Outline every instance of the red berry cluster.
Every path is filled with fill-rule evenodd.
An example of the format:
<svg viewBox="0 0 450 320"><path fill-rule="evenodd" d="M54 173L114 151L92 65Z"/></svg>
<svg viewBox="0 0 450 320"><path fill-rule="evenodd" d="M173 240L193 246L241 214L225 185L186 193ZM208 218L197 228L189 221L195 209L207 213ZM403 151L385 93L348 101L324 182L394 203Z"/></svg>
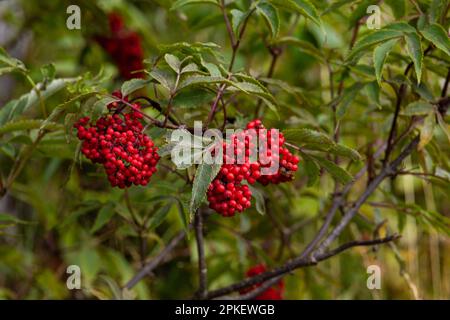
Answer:
<svg viewBox="0 0 450 320"><path fill-rule="evenodd" d="M278 283L271 287L266 290L254 298L256 300L283 300L284 288L284 283L282 279ZM247 277L252 277L267 271L265 266L262 264L253 267L249 269L246 273ZM262 285L262 283L258 283L252 287L241 290L240 293L243 294L249 293Z"/></svg>
<svg viewBox="0 0 450 320"><path fill-rule="evenodd" d="M143 73L136 73L133 71L142 70L143 68L143 63L144 53L141 44L141 40L138 34L135 32L130 31L125 28L123 20L121 16L115 13L111 13L109 16L109 24L111 35L109 36L97 36L95 39L108 53L112 58L116 64L122 77L126 79L139 78L143 76Z"/></svg>
<svg viewBox="0 0 450 320"><path fill-rule="evenodd" d="M284 148L285 138L280 131L277 138L275 134L275 129L266 130L260 120L256 119L248 123L246 129L255 129L259 138L260 143L262 140L264 143L259 145L260 154L259 161L261 165L261 168L271 168L276 160L279 164L278 171L268 174L263 174L258 178L258 182L264 185L273 184L278 184L284 182L291 181L293 178L293 173L298 170L299 157L294 155L285 147Z"/></svg>
<svg viewBox="0 0 450 320"><path fill-rule="evenodd" d="M232 136L229 143L223 142L223 164L215 180L210 184L207 195L209 207L224 216L234 216L236 212L241 212L251 206L251 192L247 186L242 184L242 180L246 180L249 184L253 184L257 181L264 185L271 183L276 184L292 180L293 174L298 168L299 158L291 154L288 149L284 147L285 139L281 133L277 136L274 129L266 130L260 120L256 119L248 123L245 130ZM279 163L277 171L271 173L269 169L273 167L274 161ZM262 174L263 168L270 173ZM232 155L227 149L234 150ZM253 148L258 144L259 140L259 145L257 149ZM255 150L257 154L252 154Z"/></svg>
<svg viewBox="0 0 450 320"><path fill-rule="evenodd" d="M122 188L130 187L132 184L145 186L156 171L156 165L159 159L158 149L150 138L142 132L144 127L141 122L142 116L140 112L133 110L126 112L119 112L123 105L117 102L114 102L107 106L111 113L98 119L95 123L90 121L89 117L81 118L74 126L78 131L77 135L79 139L83 141L81 151L85 156L93 162L103 164L111 186ZM139 104L133 104L136 109L140 108Z"/></svg>
<svg viewBox="0 0 450 320"><path fill-rule="evenodd" d="M255 136L245 135L245 131L232 135L230 143L223 142L223 164L217 176L210 185L207 194L207 198L209 203L209 207L224 216L234 216L236 212L241 212L251 206L251 191L247 185L241 184L244 180L253 185L260 176L260 167L259 162L250 162L251 150L255 143Z"/></svg>

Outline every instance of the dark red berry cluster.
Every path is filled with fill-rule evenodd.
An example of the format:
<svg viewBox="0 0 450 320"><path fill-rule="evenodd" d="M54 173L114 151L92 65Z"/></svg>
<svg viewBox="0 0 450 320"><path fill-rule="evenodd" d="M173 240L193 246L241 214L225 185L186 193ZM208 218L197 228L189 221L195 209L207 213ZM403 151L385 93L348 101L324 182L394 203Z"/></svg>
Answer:
<svg viewBox="0 0 450 320"><path fill-rule="evenodd" d="M139 78L143 76L143 73L137 73L133 71L143 70L143 62L144 54L139 35L135 32L130 31L125 28L123 20L121 16L115 13L111 13L109 16L109 26L111 34L110 36L99 36L95 37L96 41L105 49L114 61L118 68L121 76L126 79Z"/></svg>
<svg viewBox="0 0 450 320"><path fill-rule="evenodd" d="M93 162L103 164L111 186L122 188L130 187L132 184L145 186L149 183L151 177L156 171L156 165L159 159L158 149L150 138L143 133L143 126L141 122L142 114L134 109L128 112L121 112L123 105L116 101L107 106L111 113L101 117L95 122L90 122L89 117L81 118L74 126L78 131L77 135L79 139L83 141L81 151L85 156ZM140 104L133 104L135 109L140 109Z"/></svg>
<svg viewBox="0 0 450 320"><path fill-rule="evenodd" d="M283 300L284 288L284 283L282 279L278 283L271 287L266 290L254 298L256 300ZM267 271L265 266L263 264L259 264L250 268L246 273L247 277L252 277L258 275ZM262 283L258 283L258 284L240 291L241 294L245 294L250 292L254 290L262 285Z"/></svg>
<svg viewBox="0 0 450 320"><path fill-rule="evenodd" d="M261 168L267 168L270 174L262 174L257 181L263 185L274 184L290 181L293 179L293 173L298 170L299 157L294 155L285 147L284 148L285 139L282 133L280 132L275 133L275 129L266 130L260 120L256 119L248 123L246 129L255 129L259 138L260 143L259 148L260 155L258 161L260 162ZM278 162L278 169L272 173L270 168L275 167L273 162Z"/></svg>
<svg viewBox="0 0 450 320"><path fill-rule="evenodd" d="M293 179L293 174L298 168L299 158L290 153L288 149L284 147L285 140L283 135L274 129L266 130L259 118L248 123L245 130L233 135L230 142L223 142L223 164L217 176L210 185L208 190L207 197L209 203L209 207L224 216L234 216L236 212L241 212L251 206L251 192L247 185L241 184L245 179L249 184L253 184L257 181L264 185L271 183L277 184L283 182L289 181ZM271 168L276 168L272 173ZM274 165L278 162L278 166Z"/></svg>

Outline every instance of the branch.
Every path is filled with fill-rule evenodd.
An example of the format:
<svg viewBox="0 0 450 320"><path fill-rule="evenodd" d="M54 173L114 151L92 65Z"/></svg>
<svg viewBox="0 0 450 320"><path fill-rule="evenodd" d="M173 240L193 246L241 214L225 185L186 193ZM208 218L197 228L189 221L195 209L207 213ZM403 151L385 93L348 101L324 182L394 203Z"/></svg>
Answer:
<svg viewBox="0 0 450 320"><path fill-rule="evenodd" d="M262 273L253 277L245 279L239 282L229 286L209 292L207 298L215 298L263 282L270 279L270 284L272 285L281 279L281 276L298 268L315 265L319 262L330 258L350 248L361 246L369 246L376 245L393 241L399 238L399 235L395 234L384 238L365 241L353 241L345 244L333 250L318 255L315 260L311 259L299 258L294 259L288 262L284 265L267 272ZM263 287L266 289L271 286L268 285ZM251 297L250 295L242 297Z"/></svg>
<svg viewBox="0 0 450 320"><path fill-rule="evenodd" d="M4 188L3 181L3 177L0 171L0 198L2 198L6 193L6 189Z"/></svg>
<svg viewBox="0 0 450 320"><path fill-rule="evenodd" d="M198 255L199 275L199 287L198 291L196 295L201 299L205 298L207 294L207 267L205 257L204 247L203 228L203 218L202 211L199 209L197 212L195 219L195 232Z"/></svg>
<svg viewBox="0 0 450 320"><path fill-rule="evenodd" d="M163 262L166 257L177 245L186 236L186 232L184 231L179 232L158 255L141 269L124 287L129 290L133 288L140 280L150 273L162 262Z"/></svg>
<svg viewBox="0 0 450 320"><path fill-rule="evenodd" d="M233 30L229 19L225 9L225 2L226 1L222 0L220 6L221 10L223 14L227 30L230 40L232 48L233 47L234 47L236 40L235 42L235 38Z"/></svg>
<svg viewBox="0 0 450 320"><path fill-rule="evenodd" d="M268 78L272 78L279 56L282 54L283 50L281 47L268 47L268 49L271 55L271 61L269 69L266 76ZM259 99L255 109L255 117L258 118L259 116L260 111L262 103L262 99Z"/></svg>
<svg viewBox="0 0 450 320"><path fill-rule="evenodd" d="M442 89L441 96L442 98L446 97L447 93L448 86L450 81L450 69L449 67L448 72Z"/></svg>
<svg viewBox="0 0 450 320"><path fill-rule="evenodd" d="M389 157L392 151L394 145L393 140L395 139L396 133L397 122L400 111L400 108L406 92L406 84L402 83L399 88L397 95L397 100L395 109L394 116L389 134L387 142L387 146L385 156L383 160L383 166L389 161ZM404 74L406 77L408 73L413 66L413 62L410 62L407 66L404 72ZM431 45L427 47L424 53L425 57L432 49Z"/></svg>
<svg viewBox="0 0 450 320"><path fill-rule="evenodd" d="M401 163L416 147L419 141L419 136L416 136L400 154L396 159L382 169L382 170L372 181L364 192L353 205L353 206L343 217L339 223L335 228L329 235L321 244L317 249L315 255L322 253L340 234L347 225L358 212L360 207L362 206L369 197L378 187L383 180L387 177L393 174Z"/></svg>
<svg viewBox="0 0 450 320"><path fill-rule="evenodd" d="M354 180L350 182L340 191L336 192L333 203L331 208L326 215L325 222L321 227L316 235L306 247L302 253L301 253L300 257L304 258L309 255L320 241L325 235L335 215L338 210L344 203L345 196L349 193L355 182L357 181L364 175L368 168L367 164L355 175ZM380 157L385 148L385 145L383 145L373 155L374 159Z"/></svg>
<svg viewBox="0 0 450 320"><path fill-rule="evenodd" d="M225 8L225 4L223 0L222 0L220 7L224 17L227 29L230 39L232 50L232 54L228 70L230 73L226 79L231 79L231 72L233 68L235 61L236 56L243 36L247 26L250 17L255 10L254 8L249 12L243 22L237 39L235 37L228 17ZM226 84L222 84L219 89L216 96L207 119L206 127L208 127L210 123L213 119L219 102L221 99L226 88Z"/></svg>

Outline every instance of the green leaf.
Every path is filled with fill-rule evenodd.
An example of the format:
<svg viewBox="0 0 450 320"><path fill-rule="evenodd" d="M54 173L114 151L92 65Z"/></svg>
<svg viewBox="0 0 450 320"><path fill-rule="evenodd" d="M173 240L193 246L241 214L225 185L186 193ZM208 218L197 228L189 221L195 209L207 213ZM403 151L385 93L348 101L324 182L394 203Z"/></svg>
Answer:
<svg viewBox="0 0 450 320"><path fill-rule="evenodd" d="M161 54L163 54L177 51L188 52L200 52L204 51L208 52L211 50L220 48L221 47L217 44L212 42L205 42L207 43L199 42L190 43L186 42L176 42L178 43L168 44L159 44L157 47Z"/></svg>
<svg viewBox="0 0 450 320"><path fill-rule="evenodd" d="M402 115L410 116L423 115L429 114L430 112L434 111L434 106L429 103L428 102L419 100L411 103L406 106L401 112Z"/></svg>
<svg viewBox="0 0 450 320"><path fill-rule="evenodd" d="M118 100L118 98L113 96L106 96L96 101L90 109L89 112L92 119L96 119L108 108L106 108L109 104Z"/></svg>
<svg viewBox="0 0 450 320"><path fill-rule="evenodd" d="M263 193L258 189L250 185L248 185L249 188L252 193L252 195L255 199L255 205L257 212L261 214L262 215L266 214L266 209L264 197Z"/></svg>
<svg viewBox="0 0 450 320"><path fill-rule="evenodd" d="M179 90L184 89L191 86L202 85L209 85L219 83L226 83L233 86L233 82L223 77L201 76L195 75L182 80L179 85L178 88Z"/></svg>
<svg viewBox="0 0 450 320"><path fill-rule="evenodd" d="M212 164L201 163L198 167L195 176L193 184L191 199L189 209L191 217L200 206L206 196L206 193L210 184L216 176L220 170L221 164Z"/></svg>
<svg viewBox="0 0 450 320"><path fill-rule="evenodd" d="M76 96L62 103L53 109L51 113L48 117L42 124L40 128L41 130L45 128L46 127L48 123L56 121L64 112L79 112L79 108L75 103L75 102L88 98L92 97L98 93L96 92L86 92L88 93L83 93ZM112 100L111 102L112 102L116 100Z"/></svg>
<svg viewBox="0 0 450 320"><path fill-rule="evenodd" d="M209 74L213 77L222 77L222 72L221 74L220 70L215 64L207 62L202 62L202 65L208 70Z"/></svg>
<svg viewBox="0 0 450 320"><path fill-rule="evenodd" d="M182 74L184 73L195 72L199 71L197 64L193 63L191 63L182 68L181 72Z"/></svg>
<svg viewBox="0 0 450 320"><path fill-rule="evenodd" d="M395 18L398 19L402 18L405 15L406 11L406 7L405 0L385 0L386 4L390 7L393 13Z"/></svg>
<svg viewBox="0 0 450 320"><path fill-rule="evenodd" d="M295 143L300 146L303 146L320 150L328 150L335 145L334 141L325 134L314 130L303 128L298 129L289 129L283 130L283 135L287 141L291 141Z"/></svg>
<svg viewBox="0 0 450 320"><path fill-rule="evenodd" d="M149 83L149 80L134 78L123 83L121 88L121 92L124 97L127 96L135 91L144 87Z"/></svg>
<svg viewBox="0 0 450 320"><path fill-rule="evenodd" d="M296 12L310 19L320 27L322 28L322 23L319 15L317 10L311 2L307 0L295 0L297 1L289 0L269 0L269 2L276 6L276 7L290 11Z"/></svg>
<svg viewBox="0 0 450 320"><path fill-rule="evenodd" d="M414 33L409 33L405 34L405 39L407 44L408 52L408 53L412 60L414 64L417 79L417 83L420 83L421 79L422 70L423 50L421 45L421 41L419 36L416 32Z"/></svg>
<svg viewBox="0 0 450 320"><path fill-rule="evenodd" d="M272 38L276 38L279 32L280 24L279 18L279 14L277 8L276 8L269 3L260 3L256 6L258 13L260 13L261 14L269 28L271 32Z"/></svg>
<svg viewBox="0 0 450 320"><path fill-rule="evenodd" d="M108 204L103 206L99 211L93 226L92 227L90 231L92 233L94 233L104 226L105 224L109 222L112 217L114 216L115 212L111 203Z"/></svg>
<svg viewBox="0 0 450 320"><path fill-rule="evenodd" d="M392 39L388 41L375 48L373 52L373 59L375 71L376 76L378 84L381 85L382 73L383 67L387 57L395 44L397 43L398 39Z"/></svg>
<svg viewBox="0 0 450 320"><path fill-rule="evenodd" d="M349 61L353 60L359 53L363 51L376 44L390 40L395 38L399 38L403 36L403 32L395 30L391 30L384 28L373 32L363 37L358 41L356 43L347 57L346 60Z"/></svg>
<svg viewBox="0 0 450 320"><path fill-rule="evenodd" d="M232 9L230 12L231 16L231 21L232 27L234 34L238 35L239 31L239 28L241 24L244 20L246 18L247 14L241 11L236 9Z"/></svg>
<svg viewBox="0 0 450 320"><path fill-rule="evenodd" d="M149 220L147 230L152 230L158 227L164 220L167 216L170 211L171 207L172 209L173 202L172 202L168 204L159 209Z"/></svg>
<svg viewBox="0 0 450 320"><path fill-rule="evenodd" d="M353 0L338 0L328 5L328 7L322 12L322 16L324 16L330 13L335 12L340 8L345 5L351 3L355 1Z"/></svg>
<svg viewBox="0 0 450 320"><path fill-rule="evenodd" d="M372 81L366 85L366 91L370 102L374 102L376 105L380 106L380 88L377 82L378 81Z"/></svg>
<svg viewBox="0 0 450 320"><path fill-rule="evenodd" d="M354 161L359 161L363 158L361 156L356 150L341 144L335 144L335 145L331 147L329 151L330 153L345 157L350 159Z"/></svg>
<svg viewBox="0 0 450 320"><path fill-rule="evenodd" d="M389 30L401 32L405 34L406 33L415 33L417 32L415 28L407 22L401 21L402 22L398 22L392 23L383 28L386 30Z"/></svg>
<svg viewBox="0 0 450 320"><path fill-rule="evenodd" d="M6 105L0 109L0 125L10 121L17 116L21 115L29 109L38 106L40 100L35 90L33 90L28 93L23 95L19 98L11 101ZM37 86L40 90L41 99L44 101L63 89L69 84L76 81L76 78L65 78L61 79L56 79L50 82L43 87L43 83L38 83Z"/></svg>
<svg viewBox="0 0 450 320"><path fill-rule="evenodd" d="M19 219L16 217L10 214L4 213L0 213L0 224L3 223L11 224L9 223L16 224L26 224L30 223L30 222Z"/></svg>
<svg viewBox="0 0 450 320"><path fill-rule="evenodd" d="M247 94L252 94L257 96L262 99L265 104L273 111L277 114L277 102L273 95L266 90L263 90L260 86L255 84L256 83L244 82L233 82L232 85L233 87L238 89ZM229 90L234 90L233 88L229 88Z"/></svg>
<svg viewBox="0 0 450 320"><path fill-rule="evenodd" d="M315 184L318 178L320 173L320 169L319 165L315 162L313 158L310 157L303 154L304 163L305 171L307 175L308 179L308 184L306 185L311 186Z"/></svg>
<svg viewBox="0 0 450 320"><path fill-rule="evenodd" d="M51 63L46 65L42 67L41 66L41 71L42 75L46 78L47 81L50 81L54 79L56 72L56 70L54 64Z"/></svg>
<svg viewBox="0 0 450 320"><path fill-rule="evenodd" d="M434 23L425 27L424 29L420 30L421 34L429 41L435 45L438 48L450 56L450 41L446 31L445 30L441 25Z"/></svg>
<svg viewBox="0 0 450 320"><path fill-rule="evenodd" d="M4 65L8 67L9 68L4 68L11 70L7 72L10 72L16 70L23 71L21 72L26 72L27 70L23 62L17 59L12 57L8 54L4 48L0 47L0 67L2 64Z"/></svg>
<svg viewBox="0 0 450 320"><path fill-rule="evenodd" d="M450 131L448 127L448 125L443 118L439 112L436 112L436 118L437 116L438 123L440 127L444 132L448 139L448 140L450 144Z"/></svg>
<svg viewBox="0 0 450 320"><path fill-rule="evenodd" d="M286 140L294 143L297 145L308 149L324 151L349 158L355 161L361 160L361 155L355 150L346 146L340 144L336 144L332 139L325 134L314 130L303 128L298 129L289 129L283 130L283 134Z"/></svg>
<svg viewBox="0 0 450 320"><path fill-rule="evenodd" d="M368 7L372 5L377 4L377 0L360 0L358 4L353 4L357 1L352 1L353 6L347 9L349 13L350 12L351 12L350 17L346 18L346 22L349 27L350 28L354 28L354 27L359 20L371 13L372 12L368 12Z"/></svg>
<svg viewBox="0 0 450 320"><path fill-rule="evenodd" d="M424 122L420 129L420 140L418 146L418 150L422 150L431 140L433 137L434 130L436 122L435 119L435 112L431 112L425 117Z"/></svg>
<svg viewBox="0 0 450 320"><path fill-rule="evenodd" d="M311 43L294 37L287 36L277 39L276 42L278 44L283 44L292 45L299 49L301 51L315 58L321 62L322 62L326 61L321 51L318 49Z"/></svg>
<svg viewBox="0 0 450 320"><path fill-rule="evenodd" d="M293 96L299 104L305 104L306 106L310 106L311 104L307 99L300 88L293 86L286 82L278 79L268 78L260 78L260 80L270 85L272 85L277 87L289 94Z"/></svg>
<svg viewBox="0 0 450 320"><path fill-rule="evenodd" d="M173 101L173 105L179 108L186 108L191 109L198 108L208 103L216 96L212 93L203 89L199 88L199 89L186 90L177 94Z"/></svg>
<svg viewBox="0 0 450 320"><path fill-rule="evenodd" d="M346 184L352 181L353 179L351 175L344 169L338 166L334 163L326 159L321 157L313 156L316 162L322 167L330 173L334 179L342 184Z"/></svg>
<svg viewBox="0 0 450 320"><path fill-rule="evenodd" d="M174 71L179 74L181 66L181 61L174 55L168 53L164 55L164 58L166 62L172 69Z"/></svg>
<svg viewBox="0 0 450 320"><path fill-rule="evenodd" d="M189 220L191 219L188 208L188 204L187 201L184 201L178 197L175 198L178 211L184 228L186 232L187 237L189 240L189 225L190 221Z"/></svg>
<svg viewBox="0 0 450 320"><path fill-rule="evenodd" d="M164 87L168 90L171 91L175 84L175 82L173 76L168 72L164 70L158 69L153 69L149 74L150 76L158 82Z"/></svg>
<svg viewBox="0 0 450 320"><path fill-rule="evenodd" d="M430 22L438 22L448 4L448 0L432 0L428 11L429 15Z"/></svg>
<svg viewBox="0 0 450 320"><path fill-rule="evenodd" d="M35 119L29 119L25 120L21 120L10 122L0 127L0 136L6 133L17 131L36 129L40 129L45 122L45 129L50 131L61 130L65 128L61 125L53 122L46 122L45 120Z"/></svg>
<svg viewBox="0 0 450 320"><path fill-rule="evenodd" d="M219 6L218 2L215 0L178 0L171 6L170 10L175 10L187 5L198 4L211 4Z"/></svg>
<svg viewBox="0 0 450 320"><path fill-rule="evenodd" d="M349 107L359 92L363 89L366 84L364 83L358 82L348 88L344 89L342 96L342 98L338 101L336 114L338 118L338 119L342 119L345 115Z"/></svg>

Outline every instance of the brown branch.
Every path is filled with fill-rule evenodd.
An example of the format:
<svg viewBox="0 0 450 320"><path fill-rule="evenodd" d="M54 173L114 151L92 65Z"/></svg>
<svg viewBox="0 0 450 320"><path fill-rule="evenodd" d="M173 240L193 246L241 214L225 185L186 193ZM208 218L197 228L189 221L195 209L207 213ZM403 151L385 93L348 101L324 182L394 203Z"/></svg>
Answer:
<svg viewBox="0 0 450 320"><path fill-rule="evenodd" d="M447 96L447 92L450 80L450 69L449 67L448 72L442 89L441 96L441 97L445 97Z"/></svg>
<svg viewBox="0 0 450 320"><path fill-rule="evenodd" d="M127 283L124 287L129 290L133 288L140 280L152 272L166 257L178 244L182 240L186 237L186 232L183 230L178 233L157 256L153 259L147 264L130 280Z"/></svg>
<svg viewBox="0 0 450 320"><path fill-rule="evenodd" d="M248 23L250 17L255 9L252 9L247 15L243 22L237 39L235 39L234 35L228 16L226 12L224 0L222 0L220 7L224 17L230 39L232 50L232 54L228 69L229 74L227 79L230 79L232 74L231 72L234 66L235 60L240 44ZM210 110L206 124L206 129L213 119L215 115L218 104L222 97L226 88L227 84L222 84L219 89Z"/></svg>
<svg viewBox="0 0 450 320"><path fill-rule="evenodd" d="M268 49L271 55L271 61L269 69L267 73L267 78L271 78L272 77L275 70L275 67L277 63L279 56L282 54L283 50L281 47L270 47L269 45ZM259 99L255 109L255 118L259 117L259 115L261 107L263 100Z"/></svg>
<svg viewBox="0 0 450 320"><path fill-rule="evenodd" d="M353 206L343 217L339 223L329 235L321 244L315 251L315 255L322 253L340 234L347 225L353 218L358 212L360 207L362 206L369 197L378 187L383 180L387 177L391 175L395 172L397 168L402 162L416 147L419 141L419 136L416 136L400 154L396 159L384 167L380 173L375 177L364 192L353 205Z"/></svg>
<svg viewBox="0 0 450 320"><path fill-rule="evenodd" d="M392 122L387 141L387 146L385 156L383 160L383 165L386 165L388 161L394 145L394 141L396 134L398 116L399 116L401 105L405 96L407 87L405 83L402 83L399 88L397 94L397 99L394 113L394 117ZM413 66L413 62L410 62L405 69L404 74L406 77ZM432 49L431 45L427 47L424 53L425 57Z"/></svg>
<svg viewBox="0 0 450 320"><path fill-rule="evenodd" d="M3 181L3 177L0 171L0 198L2 198L6 193L6 189L4 187Z"/></svg>
<svg viewBox="0 0 450 320"><path fill-rule="evenodd" d="M342 245L335 249L318 255L315 260L308 258L307 259L299 257L288 262L285 265L249 278L243 280L239 282L226 287L209 292L208 298L216 298L251 286L260 283L262 283L270 279L270 284L272 285L281 279L281 276L294 270L303 267L315 265L319 262L325 260L353 247L362 246L369 246L376 245L393 241L400 237L396 234L384 238L365 241L353 241ZM247 295L243 298L254 298L253 295ZM267 289L265 285L263 289Z"/></svg>
<svg viewBox="0 0 450 320"><path fill-rule="evenodd" d="M197 210L197 211L194 223L195 223L195 232L197 248L198 255L199 277L199 288L196 296L201 299L205 298L207 294L207 267L205 257L204 247L203 228L203 217L201 209Z"/></svg>
<svg viewBox="0 0 450 320"><path fill-rule="evenodd" d="M353 186L355 182L359 180L365 173L368 169L368 166L366 165L355 175L354 180L348 183L341 191L337 191L333 199L333 203L331 208L326 215L325 221L321 227L316 235L306 247L301 254L303 258L307 256L312 252L315 247L325 235L335 215L338 210L344 203L345 197L349 192ZM375 158L379 157L382 153L384 151L385 145L382 145L375 153L373 156Z"/></svg>

